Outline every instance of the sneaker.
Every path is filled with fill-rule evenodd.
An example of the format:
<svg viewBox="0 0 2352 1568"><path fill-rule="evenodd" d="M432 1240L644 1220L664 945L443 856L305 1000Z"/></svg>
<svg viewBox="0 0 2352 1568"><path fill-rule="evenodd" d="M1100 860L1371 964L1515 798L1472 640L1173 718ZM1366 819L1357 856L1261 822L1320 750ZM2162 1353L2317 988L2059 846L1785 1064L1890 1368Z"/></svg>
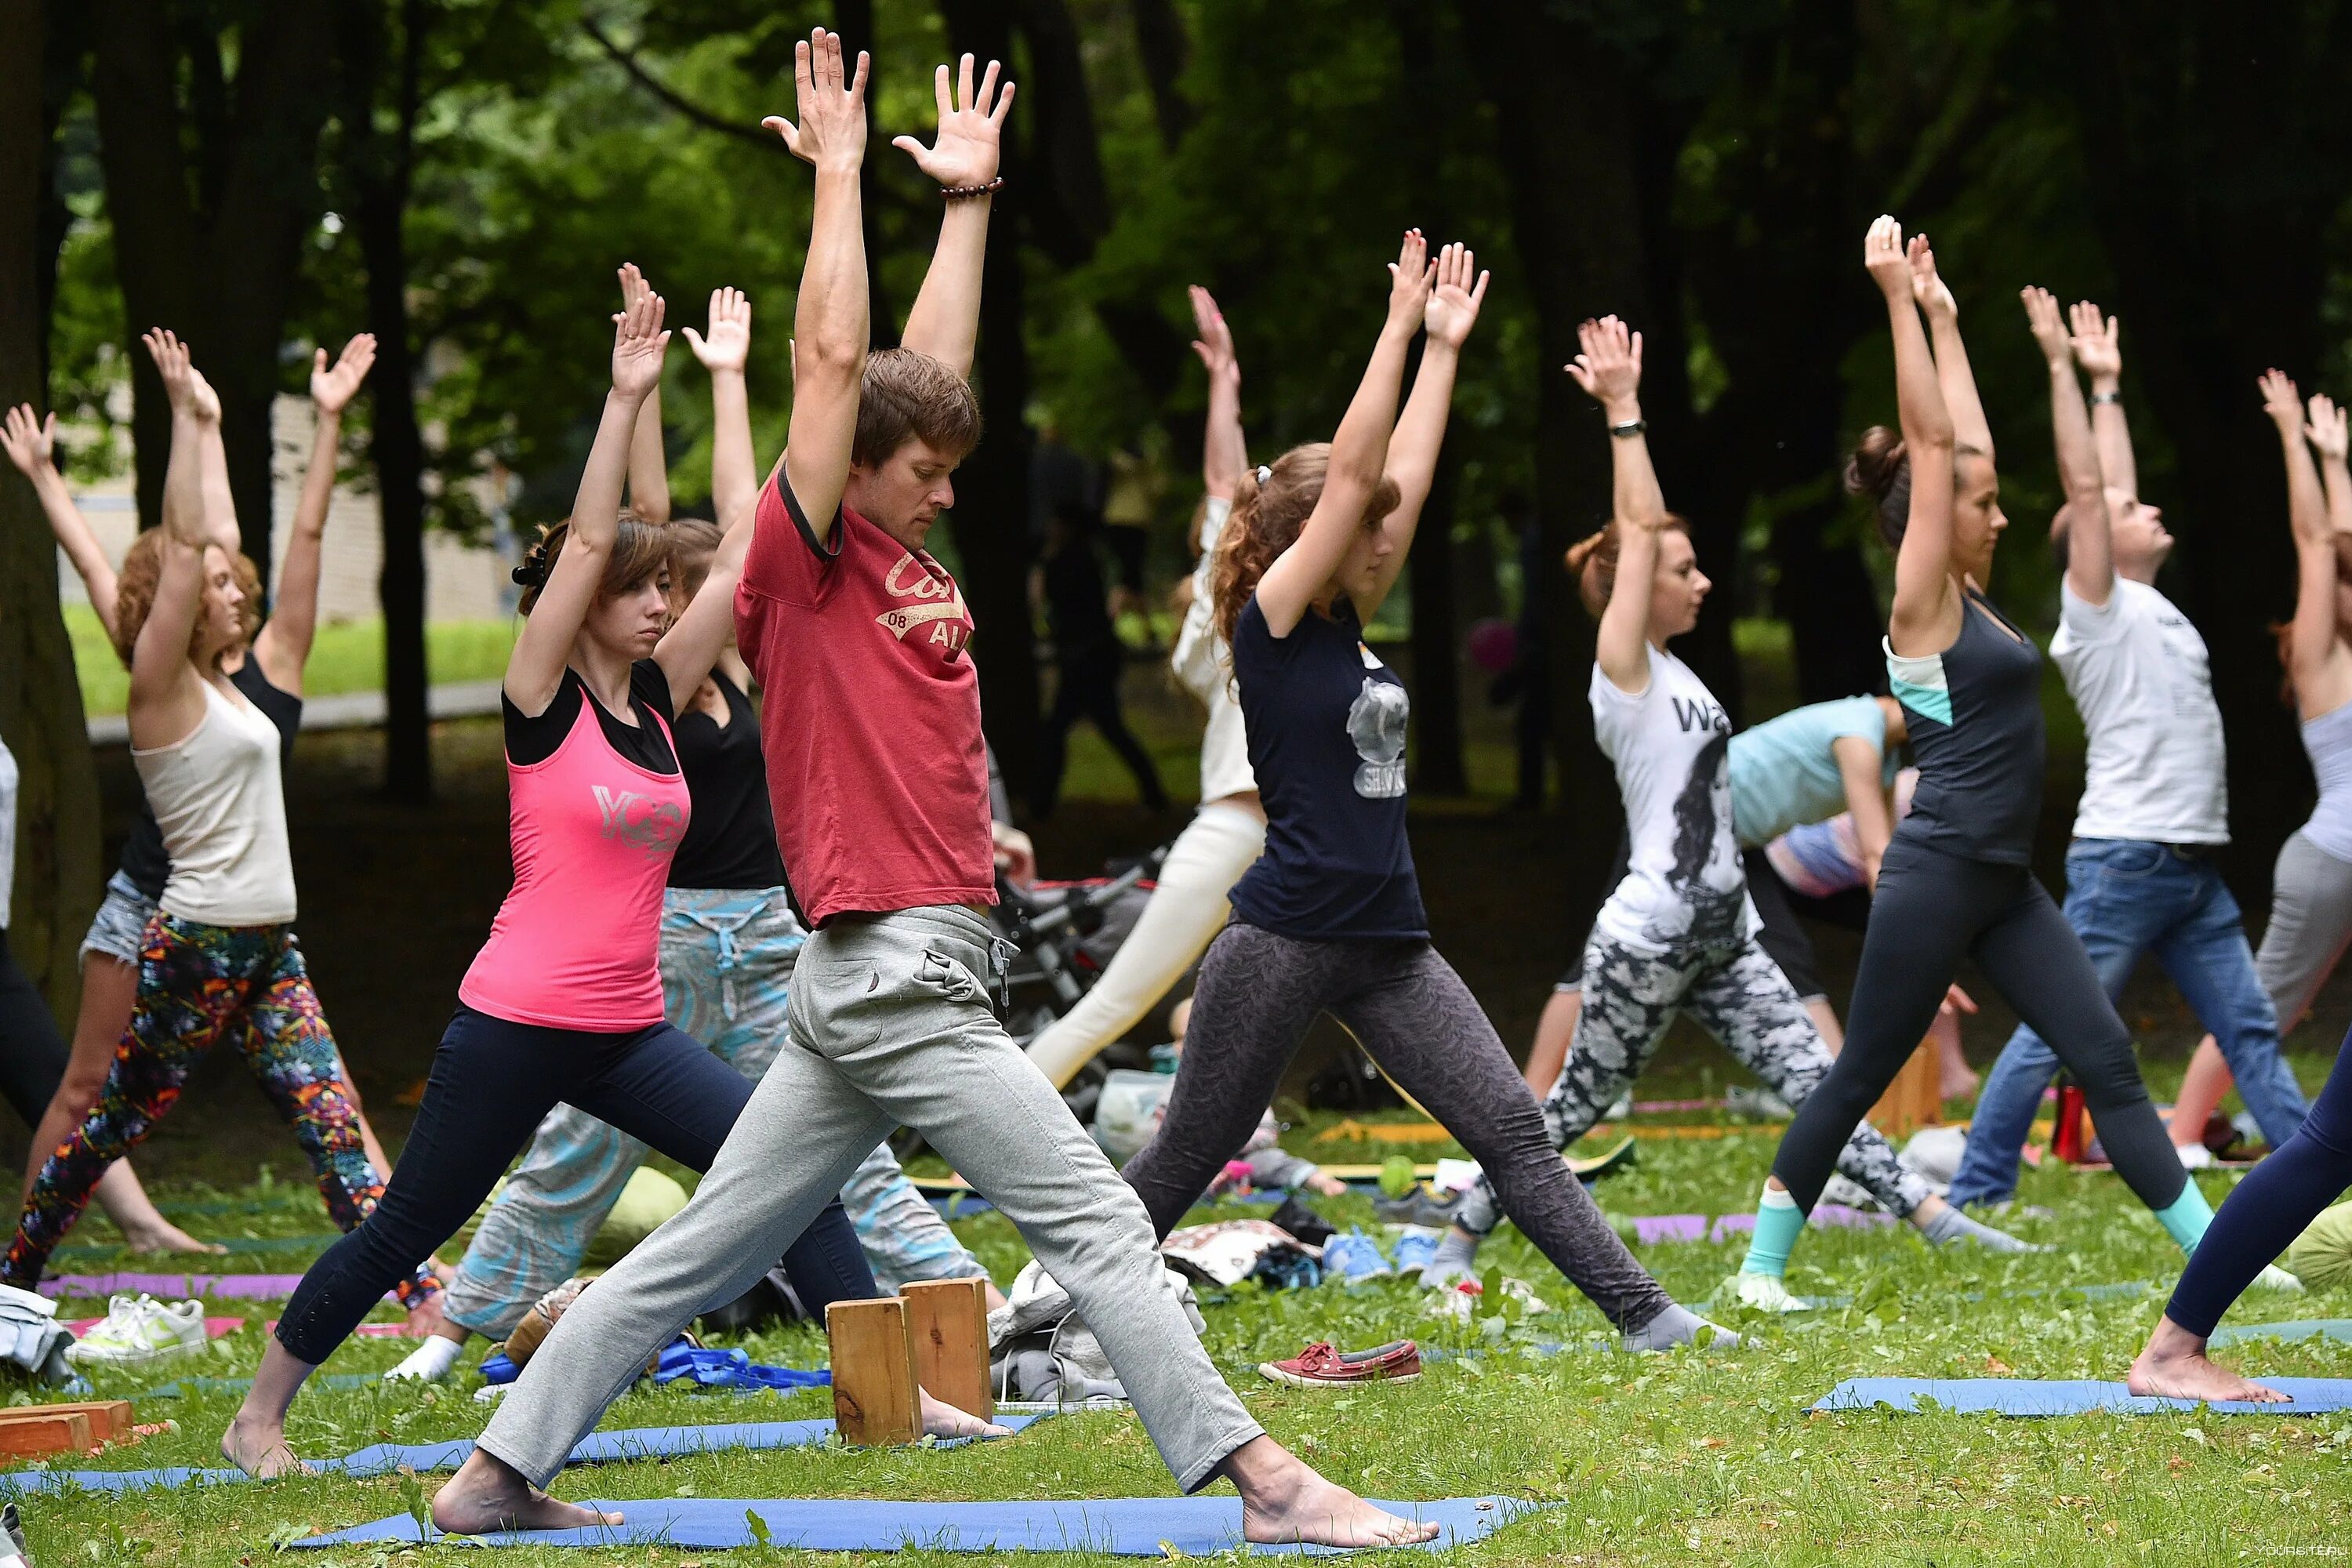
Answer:
<svg viewBox="0 0 2352 1568"><path fill-rule="evenodd" d="M1411 1191L1397 1198L1377 1198L1373 1201L1377 1217L1386 1224L1442 1229L1452 1224L1461 1206L1462 1194L1438 1194L1424 1183L1416 1183Z"/></svg>
<svg viewBox="0 0 2352 1568"><path fill-rule="evenodd" d="M1299 1240L1312 1246L1323 1246L1336 1235L1335 1227L1294 1195L1286 1199L1270 1217L1270 1222Z"/></svg>
<svg viewBox="0 0 2352 1568"><path fill-rule="evenodd" d="M2184 1169L2193 1171L2209 1169L2216 1163L2211 1151L2200 1142L2188 1145L2174 1145L2174 1151Z"/></svg>
<svg viewBox="0 0 2352 1568"><path fill-rule="evenodd" d="M2282 1292L2301 1293L2306 1289L2303 1281L2295 1275L2273 1264L2266 1265L2252 1283L2255 1288Z"/></svg>
<svg viewBox="0 0 2352 1568"><path fill-rule="evenodd" d="M67 1360L77 1364L134 1364L205 1345L206 1338L203 1303L193 1300L166 1305L143 1293L136 1297L110 1297L108 1317L66 1351Z"/></svg>
<svg viewBox="0 0 2352 1568"><path fill-rule="evenodd" d="M1402 1383L1418 1379L1423 1366L1416 1342L1407 1340L1393 1342L1364 1351L1342 1353L1327 1342L1311 1343L1294 1359L1259 1363L1258 1372L1268 1380L1296 1387L1309 1388L1352 1386L1379 1382Z"/></svg>
<svg viewBox="0 0 2352 1568"><path fill-rule="evenodd" d="M1418 1275L1436 1258L1440 1241L1444 1234L1443 1229L1408 1226L1403 1228L1395 1248L1395 1271L1402 1275Z"/></svg>
<svg viewBox="0 0 2352 1568"><path fill-rule="evenodd" d="M1771 1313L1790 1313L1809 1310L1789 1289L1780 1276L1741 1271L1730 1280L1733 1298L1739 1304L1753 1310Z"/></svg>
<svg viewBox="0 0 2352 1568"><path fill-rule="evenodd" d="M1321 1262L1326 1277L1336 1277L1349 1284L1390 1276L1394 1271L1377 1243L1360 1230L1353 1230L1348 1234L1335 1237L1323 1247Z"/></svg>

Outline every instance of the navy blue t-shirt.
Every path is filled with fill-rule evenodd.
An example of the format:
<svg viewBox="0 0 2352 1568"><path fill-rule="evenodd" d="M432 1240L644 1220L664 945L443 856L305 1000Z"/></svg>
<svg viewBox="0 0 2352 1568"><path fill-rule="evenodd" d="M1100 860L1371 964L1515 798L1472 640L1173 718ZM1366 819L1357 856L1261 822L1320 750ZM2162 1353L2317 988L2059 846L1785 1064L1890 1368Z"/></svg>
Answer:
<svg viewBox="0 0 2352 1568"><path fill-rule="evenodd" d="M1971 589L1965 594L1961 630L1954 644L1940 654L1906 658L1885 644L1893 693L1904 708L1919 773L1911 812L1895 829L1898 836L1967 858L2000 864L2028 865L2040 814L2046 742L2040 703L2042 651L1981 595Z"/></svg>
<svg viewBox="0 0 2352 1568"><path fill-rule="evenodd" d="M1284 936L1314 939L1425 939L1427 927L1406 831L1405 750L1409 700L1402 681L1363 644L1355 608L1343 594L1328 617L1310 608L1287 637L1275 638L1254 595L1238 619L1232 650L1250 759L1268 818L1266 851L1231 891L1236 918Z"/></svg>

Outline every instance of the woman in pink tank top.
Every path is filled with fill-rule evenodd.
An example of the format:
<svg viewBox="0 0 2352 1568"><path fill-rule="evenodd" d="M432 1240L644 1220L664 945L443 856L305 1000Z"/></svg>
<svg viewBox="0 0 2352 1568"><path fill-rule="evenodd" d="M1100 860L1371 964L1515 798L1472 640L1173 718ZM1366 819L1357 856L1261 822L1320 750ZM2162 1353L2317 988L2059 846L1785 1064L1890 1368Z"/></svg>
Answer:
<svg viewBox="0 0 2352 1568"><path fill-rule="evenodd" d="M243 1408L222 1439L225 1455L254 1475L275 1476L296 1463L283 1436L284 1414L305 1377L361 1322L413 1259L428 1255L469 1218L547 1113L560 1101L580 1108L698 1172L708 1169L751 1091L746 1079L665 1018L656 956L663 885L691 808L668 727L712 668L731 631L732 604L751 526L748 511L728 531L702 588L673 625L666 599L669 542L663 529L622 512L622 486L631 434L658 379L667 342L662 299L645 289L616 320L611 387L570 521L547 532L517 572L525 619L502 689L515 881L460 989L460 1005L439 1046L408 1143L375 1213L312 1266L291 1300ZM848 1222L835 1205L839 1234L820 1249L835 1263L808 1305L878 1294Z"/></svg>

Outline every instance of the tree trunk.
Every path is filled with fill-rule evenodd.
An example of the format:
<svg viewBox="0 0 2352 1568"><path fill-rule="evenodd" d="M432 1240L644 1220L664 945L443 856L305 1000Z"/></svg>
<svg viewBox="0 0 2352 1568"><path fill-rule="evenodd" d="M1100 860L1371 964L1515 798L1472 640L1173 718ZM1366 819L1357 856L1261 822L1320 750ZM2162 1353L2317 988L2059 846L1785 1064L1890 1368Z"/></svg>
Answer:
<svg viewBox="0 0 2352 1568"><path fill-rule="evenodd" d="M1411 581L1411 642L1413 674L1413 791L1431 796L1462 796L1470 791L1464 754L1460 639L1455 612L1454 556L1451 533L1460 489L1459 447L1450 440L1442 453L1409 556Z"/></svg>
<svg viewBox="0 0 2352 1568"><path fill-rule="evenodd" d="M0 727L21 775L8 947L59 1017L71 1018L78 1004L78 943L98 898L100 880L99 797L71 650L58 605L58 554L30 485L12 471L0 480ZM49 142L41 103L45 7L40 0L0 0L0 37L9 38L21 68L0 72L0 407L26 402L46 410L39 213Z"/></svg>
<svg viewBox="0 0 2352 1568"><path fill-rule="evenodd" d="M1138 59L1145 78L1163 149L1172 153L1195 118L1193 108L1178 85L1189 60L1189 42L1182 20L1171 0L1130 0Z"/></svg>
<svg viewBox="0 0 2352 1568"><path fill-rule="evenodd" d="M2310 375L2326 363L2320 308L2328 276L2325 235L2346 194L2338 104L2347 60L2347 18L2336 7L2324 32L2314 27L2305 4L2221 9L2174 0L2065 0L2058 8L2078 89L2080 132L2092 167L2094 212L2119 282L2118 310L2128 319L2127 393L2144 391L2174 447L2183 542L2167 583L2207 638L2216 697L2228 726L2233 880L2264 889L2275 847L2308 808L2311 793L2292 714L2277 701L2278 661L2264 623L2290 609L2295 579L2276 435L2255 408L2254 378L2273 363Z"/></svg>
<svg viewBox="0 0 2352 1568"><path fill-rule="evenodd" d="M983 276L975 378L989 418L988 435L955 475L957 500L951 514L964 587L977 631L974 642L985 729L1013 800L1027 799L1034 778L1039 703L1034 641L1027 595L1030 439L1024 418L1029 385L1022 245L1027 182L1045 174L1026 155L1016 116L1004 139L1002 166L1007 184L997 198ZM1012 16L1005 0L941 0L953 51L1012 61Z"/></svg>

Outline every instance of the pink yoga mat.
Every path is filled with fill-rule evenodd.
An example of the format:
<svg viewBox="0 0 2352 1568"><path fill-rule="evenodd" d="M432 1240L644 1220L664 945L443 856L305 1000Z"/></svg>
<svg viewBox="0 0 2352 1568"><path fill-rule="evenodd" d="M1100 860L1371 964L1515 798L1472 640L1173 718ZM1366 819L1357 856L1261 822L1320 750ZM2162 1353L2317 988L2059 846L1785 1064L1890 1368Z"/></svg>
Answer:
<svg viewBox="0 0 2352 1568"><path fill-rule="evenodd" d="M290 1297L303 1277L299 1274L161 1274L122 1272L99 1275L61 1274L43 1280L38 1288L42 1295L100 1298L111 1295L146 1293L161 1298L212 1297L215 1299L278 1300Z"/></svg>

